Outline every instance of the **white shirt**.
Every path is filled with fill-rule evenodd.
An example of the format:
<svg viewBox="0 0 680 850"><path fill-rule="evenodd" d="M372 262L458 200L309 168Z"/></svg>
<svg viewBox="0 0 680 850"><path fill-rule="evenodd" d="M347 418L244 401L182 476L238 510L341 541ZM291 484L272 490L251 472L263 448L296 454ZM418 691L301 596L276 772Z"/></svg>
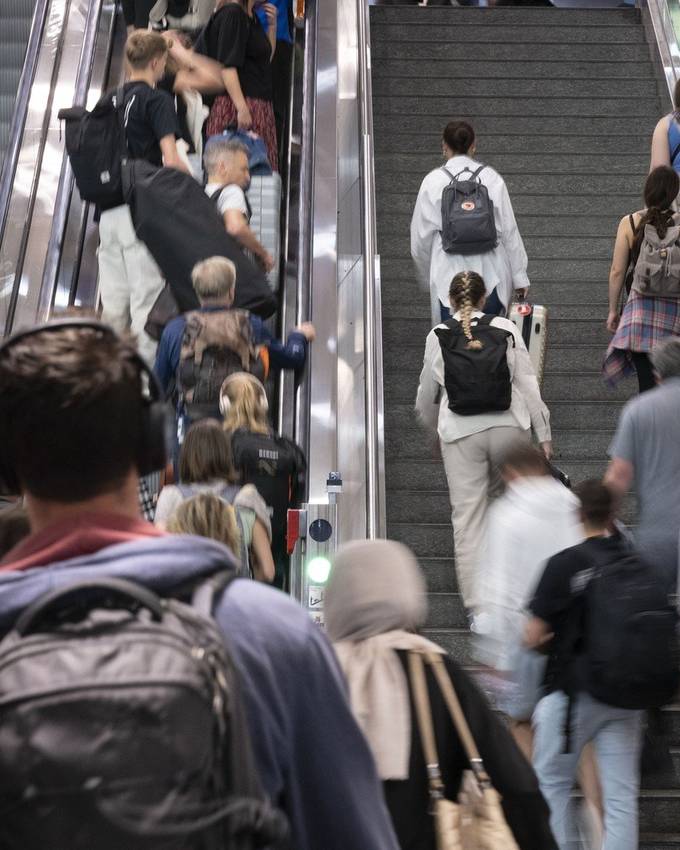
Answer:
<svg viewBox="0 0 680 850"><path fill-rule="evenodd" d="M228 210L235 209L242 213L248 218L248 208L244 191L237 184L232 184L224 186L217 202L217 207L222 217ZM217 183L208 183L205 188L206 193L210 198L217 190L221 188L221 184Z"/></svg>
<svg viewBox="0 0 680 850"><path fill-rule="evenodd" d="M439 167L424 177L416 202L411 224L411 251L421 283L429 286L440 302L447 306L449 286L454 275L465 270L478 272L484 279L488 295L497 288L499 298L506 307L510 304L513 289L527 288L530 284L527 274L527 256L504 180L493 168L486 166L478 178L487 189L494 206L496 228L499 242L495 249L484 254L463 256L445 253L442 248L441 233L442 224L441 211L442 192L452 179ZM447 161L446 168L454 176L467 167L474 172L482 164L464 155L458 155Z"/></svg>
<svg viewBox="0 0 680 850"><path fill-rule="evenodd" d="M491 325L511 332L514 342L508 340L507 360L512 382L512 396L510 410L471 415L459 415L449 409L444 377L444 365L439 340L434 329L429 333L426 342L423 367L420 378L415 407L422 422L431 429L437 428L440 439L444 442L452 442L493 427L508 426L518 426L525 430L532 428L539 442L551 441L550 414L541 397L538 383L529 354L519 331L510 320L494 316ZM472 313L473 319L483 317L483 313L476 311ZM461 315L459 311L452 317L459 320Z"/></svg>

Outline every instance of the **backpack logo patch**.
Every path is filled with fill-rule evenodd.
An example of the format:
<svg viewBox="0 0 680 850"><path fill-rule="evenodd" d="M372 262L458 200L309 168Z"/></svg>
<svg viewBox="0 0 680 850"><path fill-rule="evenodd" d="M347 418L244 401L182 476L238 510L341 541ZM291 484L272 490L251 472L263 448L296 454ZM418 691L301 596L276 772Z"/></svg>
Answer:
<svg viewBox="0 0 680 850"><path fill-rule="evenodd" d="M466 201L461 204L461 208L465 211L472 211L476 208L476 204L472 201Z"/></svg>

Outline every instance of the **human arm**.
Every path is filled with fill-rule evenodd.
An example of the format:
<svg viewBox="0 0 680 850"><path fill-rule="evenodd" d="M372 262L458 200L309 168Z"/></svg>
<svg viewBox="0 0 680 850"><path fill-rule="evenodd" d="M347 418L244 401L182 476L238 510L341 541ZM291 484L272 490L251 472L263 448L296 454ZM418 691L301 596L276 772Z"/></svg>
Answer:
<svg viewBox="0 0 680 850"><path fill-rule="evenodd" d="M264 3L262 8L266 17L267 27L267 37L270 43L271 51L270 62L274 55L276 47L276 42L278 15L278 8L272 3Z"/></svg>
<svg viewBox="0 0 680 850"><path fill-rule="evenodd" d="M650 171L659 166L671 166L670 158L671 152L669 148L668 132L670 117L665 116L658 121L653 133L651 145L651 152Z"/></svg>
<svg viewBox="0 0 680 850"><path fill-rule="evenodd" d="M246 217L240 210L231 208L225 211L223 215L225 227L228 233L240 243L242 247L248 250L259 259L266 272L271 271L274 265L274 261L272 257L266 249L257 238L252 230Z"/></svg>
<svg viewBox="0 0 680 850"><path fill-rule="evenodd" d="M419 420L424 427L431 431L436 431L438 421L442 388L441 379L436 369L435 364L441 361L441 352L438 339L432 330L427 338L415 404L415 409ZM443 372L443 364L440 371Z"/></svg>
<svg viewBox="0 0 680 850"><path fill-rule="evenodd" d="M304 323L290 333L286 342L274 338L259 317L251 315L250 320L255 344L264 344L268 349L272 368L298 370L304 366L306 359L308 342L314 340L315 332L312 323Z"/></svg>
<svg viewBox="0 0 680 850"><path fill-rule="evenodd" d="M633 410L629 404L624 409L620 417L616 432L609 449L610 462L604 477L604 483L611 489L618 504L630 490L634 482L637 432Z"/></svg>
<svg viewBox="0 0 680 850"><path fill-rule="evenodd" d="M167 397L173 388L180 357L181 342L184 331L185 321L181 316L170 322L164 329L157 351L154 367L154 371Z"/></svg>
<svg viewBox="0 0 680 850"><path fill-rule="evenodd" d="M262 521L257 517L253 526L251 548L251 563L254 580L269 583L273 581L275 574L275 567L271 549L271 543L265 527Z"/></svg>
<svg viewBox="0 0 680 850"><path fill-rule="evenodd" d="M176 142L175 134L164 137L159 142L164 166L174 168L193 177L189 168L179 155Z"/></svg>
<svg viewBox="0 0 680 850"><path fill-rule="evenodd" d="M633 236L629 218L625 216L620 222L618 227L609 277L609 311L607 321L607 328L612 333L616 332L619 321L619 303L630 259Z"/></svg>
<svg viewBox="0 0 680 850"><path fill-rule="evenodd" d="M508 191L504 181L499 177L501 184L499 192L499 210L501 225L501 242L506 251L512 272L513 288L517 290L524 290L524 296L530 284L527 273L528 257L521 237Z"/></svg>
<svg viewBox="0 0 680 850"><path fill-rule="evenodd" d="M178 67L174 83L174 92L178 94L187 91L196 91L207 94L217 94L225 90L222 78L222 67L219 62L197 53L185 47L174 32L168 31L163 35L171 44L169 52Z"/></svg>
<svg viewBox="0 0 680 850"><path fill-rule="evenodd" d="M435 175L428 175L421 185L414 209L410 227L411 255L413 259L420 284L425 288L429 287L429 280L431 257L433 242L437 233L441 231L441 192L438 199L434 197L438 189Z"/></svg>
<svg viewBox="0 0 680 850"><path fill-rule="evenodd" d="M538 617L532 617L526 623L524 635L524 643L527 648L531 649L538 650L553 638L553 633L549 623Z"/></svg>

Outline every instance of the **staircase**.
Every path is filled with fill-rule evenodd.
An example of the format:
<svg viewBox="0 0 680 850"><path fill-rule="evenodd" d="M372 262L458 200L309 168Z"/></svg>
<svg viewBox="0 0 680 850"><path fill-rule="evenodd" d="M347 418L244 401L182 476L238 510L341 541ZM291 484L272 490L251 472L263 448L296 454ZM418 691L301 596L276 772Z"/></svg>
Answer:
<svg viewBox="0 0 680 850"><path fill-rule="evenodd" d="M36 0L0 0L0 174L9 142L9 134L19 81L22 69Z"/></svg>
<svg viewBox="0 0 680 850"><path fill-rule="evenodd" d="M418 428L413 409L426 335L430 328L429 295L416 285L409 248L409 223L418 189L426 173L441 164L440 142L443 125L455 118L470 120L477 134L477 158L497 169L506 180L529 258L530 300L549 306L548 349L543 394L551 411L556 461L576 482L603 473L607 450L622 402L637 389L634 380L610 391L599 378L601 361L610 337L606 330L608 270L619 217L640 207L653 127L669 102L657 80L639 14L634 9L582 10L539 8L499 8L495 9L377 6L371 8L371 29L379 251L381 256L384 356L387 517L389 536L413 547L427 574L430 608L429 634L463 663L470 664L469 636L455 581L449 499L443 466ZM677 789L645 791L641 805L642 849L680 847L680 784ZM673 708L667 712L680 745L680 714Z"/></svg>

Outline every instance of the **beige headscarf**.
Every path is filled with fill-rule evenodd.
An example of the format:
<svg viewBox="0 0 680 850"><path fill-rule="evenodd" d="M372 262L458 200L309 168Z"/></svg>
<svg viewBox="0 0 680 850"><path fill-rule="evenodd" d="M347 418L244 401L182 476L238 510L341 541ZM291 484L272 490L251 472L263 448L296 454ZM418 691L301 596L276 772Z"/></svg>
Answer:
<svg viewBox="0 0 680 850"><path fill-rule="evenodd" d="M385 540L362 540L343 545L336 554L325 596L326 627L348 682L352 710L370 745L381 779L405 780L409 774L411 723L408 682L395 650L412 650L444 653L440 647L412 632L425 622L427 614L424 579L413 553L401 543Z"/></svg>

